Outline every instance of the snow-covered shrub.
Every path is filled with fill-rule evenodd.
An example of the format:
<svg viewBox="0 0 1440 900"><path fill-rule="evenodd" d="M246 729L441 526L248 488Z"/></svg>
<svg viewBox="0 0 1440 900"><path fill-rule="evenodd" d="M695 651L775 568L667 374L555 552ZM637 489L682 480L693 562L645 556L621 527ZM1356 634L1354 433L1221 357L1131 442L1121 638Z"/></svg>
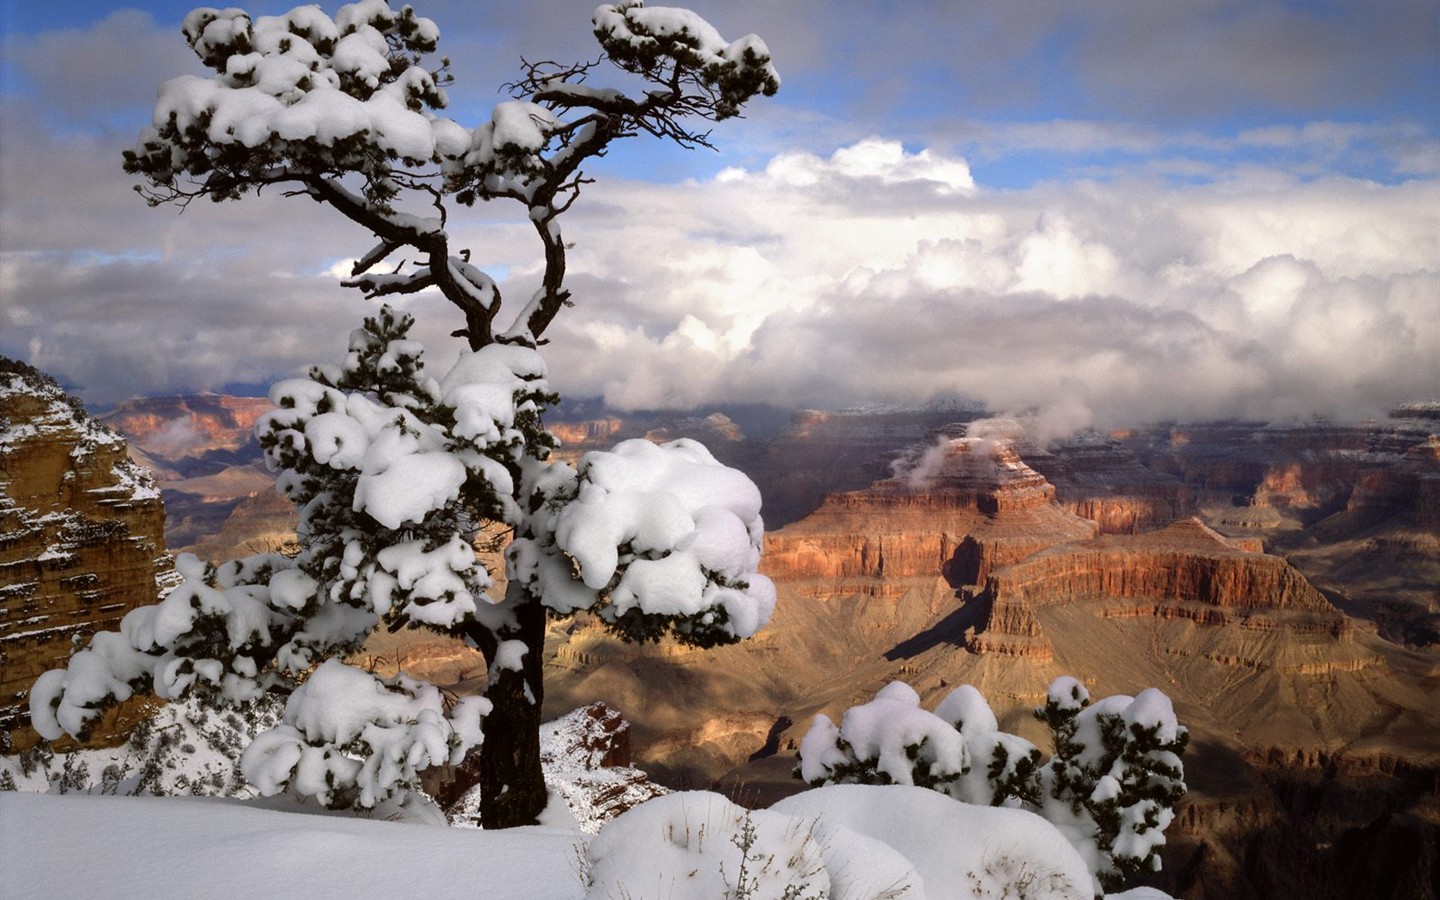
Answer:
<svg viewBox="0 0 1440 900"><path fill-rule="evenodd" d="M240 752L256 735L278 724L284 704L269 695L229 710L206 707L196 697L183 702L159 705L141 718L124 743L114 748L81 748L55 754L47 745L11 756L0 756L0 782L8 777L19 790L39 792L81 792L131 796L154 795L254 796L239 770ZM82 782L75 773L85 771L90 777Z"/></svg>
<svg viewBox="0 0 1440 900"><path fill-rule="evenodd" d="M871 702L847 710L839 727L825 715L817 715L800 748L797 775L811 785L841 784L908 785L931 788L968 803L1017 807L1038 812L1057 827L1084 858L1100 889L1116 890L1132 875L1159 868L1165 830L1185 789L1181 758L1189 735L1176 721L1168 697L1152 688L1135 697L1113 696L1091 706L1086 689L1073 678L1061 677L1050 686L1045 707L1034 711L1050 728L1054 753L1044 762L1040 750L1024 738L999 731L996 717L976 688L964 684L950 693L932 712L922 709L917 692L900 681L885 686Z"/></svg>
<svg viewBox="0 0 1440 900"><path fill-rule="evenodd" d="M1173 819L1173 808L1185 792L1182 755L1188 743L1188 732L1177 723L1169 697L1150 687L1133 698L1119 694L1090 704L1086 690L1072 678L1059 678L1050 686L1045 707L1035 712L1050 728L1057 750L1040 772L1042 814L1058 825L1080 849L1106 890L1118 890L1132 875L1160 869L1160 851L1165 842L1164 831Z"/></svg>
<svg viewBox="0 0 1440 900"><path fill-rule="evenodd" d="M717 794L706 792L680 792L650 800L607 823L589 844L586 862L587 898L664 897L680 900L795 900L830 897L831 885L821 848L812 835L812 822L761 810L749 812Z"/></svg>

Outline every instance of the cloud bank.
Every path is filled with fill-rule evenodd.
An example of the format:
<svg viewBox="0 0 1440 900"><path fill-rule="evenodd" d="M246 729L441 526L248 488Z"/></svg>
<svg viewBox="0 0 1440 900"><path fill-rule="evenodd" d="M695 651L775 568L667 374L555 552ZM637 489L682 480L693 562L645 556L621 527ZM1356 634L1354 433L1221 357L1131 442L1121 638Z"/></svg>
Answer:
<svg viewBox="0 0 1440 900"><path fill-rule="evenodd" d="M1081 8L1058 3L1048 18L989 8L961 21L943 9L906 17L866 5L825 17L816 3L760 4L745 0L712 16L726 34L754 28L791 53L781 98L715 133L725 152L688 180L661 184L606 165L565 221L576 307L555 321L547 351L560 390L626 407L698 407L734 401L829 407L965 396L1004 414L1036 413L1059 428L1163 418L1373 416L1395 401L1433 396L1440 387L1440 155L1432 126L1404 118L1406 80L1430 64L1405 27L1421 7L1396 1L1348 30L1264 3L1229 18L1211 4L1181 4L1181 27L1087 3L1088 29L1064 30ZM117 162L139 124L110 119L145 102L127 85L153 86L182 70L183 45L140 14L119 13L94 28L5 45L31 87L0 98L0 353L25 359L76 386L91 403L283 378L343 351L344 336L371 308L333 276L372 242L365 232L300 199L268 195L238 203L146 210ZM535 288L539 265L529 224L489 206L453 220L453 233L500 282L512 308ZM517 57L501 39L450 29L443 9L425 9L440 21L466 83L494 83L495 59ZM436 297L406 298L443 366L458 320ZM1252 116L1220 130L1202 116L1206 105L1245 95L1305 116ZM560 7L546 1L496 32L542 50ZM1005 189L981 175L1039 155L1076 164ZM818 93L840 59L867 89L828 106ZM1384 105L1385 116L1345 121L1325 117L1365 95ZM918 61L951 60L916 76L892 58L902 39ZM945 115L962 104L973 116L1009 105L1027 112L1025 121ZM1203 49L1230 43L1221 80ZM1067 52L1037 57L1060 37Z"/></svg>
<svg viewBox="0 0 1440 900"><path fill-rule="evenodd" d="M776 157L763 172L726 174L712 183L667 188L609 185L594 192L645 210L622 229L605 227L588 212L574 268L585 273L584 307L564 323L554 351L572 391L601 392L611 404L639 407L769 399L795 405L908 402L959 394L1009 413L1055 406L1086 409L1099 422L1226 416L1371 416L1400 398L1429 395L1440 385L1440 185L1419 180L1389 187L1342 177L1303 181L1266 171L1242 172L1223 182L1189 186L1142 178L1043 186L1021 192L986 192L958 176L964 161L871 140L821 159L807 154Z"/></svg>

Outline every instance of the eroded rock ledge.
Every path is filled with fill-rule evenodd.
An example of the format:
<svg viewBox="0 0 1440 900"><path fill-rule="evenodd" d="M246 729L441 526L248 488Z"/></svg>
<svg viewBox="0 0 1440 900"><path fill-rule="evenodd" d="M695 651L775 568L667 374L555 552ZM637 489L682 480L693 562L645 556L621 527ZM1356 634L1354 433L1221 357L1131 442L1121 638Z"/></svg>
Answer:
<svg viewBox="0 0 1440 900"><path fill-rule="evenodd" d="M1353 625L1283 559L1259 552L1254 542L1243 539L1228 539L1192 518L1155 532L1131 536L1111 535L1049 548L991 574L981 590L961 590L963 602L980 604L980 625L966 641L972 651L1052 659L1053 647L1036 612L1051 606L1086 604L1104 618L1186 619L1203 625L1230 626L1257 631L1285 630L1298 635L1316 635L1342 645L1351 641ZM1242 654L1215 656L1215 661L1230 665L1274 665ZM1294 664L1333 672L1334 667L1319 659ZM1363 661L1347 658L1341 668L1364 668Z"/></svg>

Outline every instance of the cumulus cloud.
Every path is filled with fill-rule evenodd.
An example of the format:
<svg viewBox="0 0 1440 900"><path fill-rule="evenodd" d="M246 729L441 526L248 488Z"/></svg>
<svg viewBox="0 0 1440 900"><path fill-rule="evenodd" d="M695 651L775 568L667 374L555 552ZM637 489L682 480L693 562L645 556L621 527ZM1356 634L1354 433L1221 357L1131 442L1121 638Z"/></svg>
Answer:
<svg viewBox="0 0 1440 900"><path fill-rule="evenodd" d="M1428 181L1389 186L1341 178L1302 181L1269 172L1237 174L1223 182L1183 186L1147 180L1043 186L1024 192L951 192L935 181L904 176L907 155L896 145L885 173L847 170L845 153L803 159L807 178L797 179L789 156L757 173L730 172L714 183L676 188L600 185L596 193L630 193L647 215L619 232L586 221L577 262L592 279L552 353L564 362L560 383L573 391L602 393L615 404L642 407L764 398L800 406L911 400L958 392L1004 411L1041 411L1060 426L1173 417L1367 415L1402 397L1430 393L1440 381L1440 278L1436 270L1440 186ZM716 259L745 259L744 266L718 265Z"/></svg>
<svg viewBox="0 0 1440 900"><path fill-rule="evenodd" d="M785 52L786 93L718 131L725 171L672 185L629 180L609 168L565 218L576 307L555 321L546 350L560 389L627 407L693 407L730 401L825 407L967 396L1054 434L1092 423L1219 416L1368 415L1399 399L1432 394L1440 380L1440 155L1431 129L1397 118L1359 124L1325 116L1218 131L1207 121L1125 118L1163 95L1184 106L1216 80L1230 95L1279 73L1275 98L1324 108L1312 49L1287 39L1271 61L1242 40L1245 66L1216 75L1187 52L1167 68L1158 55L1170 39L1152 17L1125 23L1119 7L1085 4L1092 30L1064 31L1079 7L975 9L863 5L829 16L816 0L780 4L743 0L714 13L725 34L756 30ZM182 43L130 13L85 32L38 38L14 58L38 93L6 96L0 108L0 351L51 370L103 404L137 393L195 390L283 377L336 354L367 306L333 276L370 244L370 235L313 204L272 194L229 204L146 210L117 163L134 130L66 126L128 105L181 68ZM522 45L559 59L590 52L584 29L562 30L559 0L541 0L533 17L488 13L494 33L452 29L436 10L465 84L502 81ZM539 279L533 232L489 205L454 218L451 231L499 280L512 308ZM1114 155L1092 178L1038 180L1003 191L987 185L969 160L1025 158L1034 154ZM1126 79L1133 106L1072 96L1072 109L1019 121L914 116L917 105L979 115L1008 96L1026 110L1053 90L1101 93ZM1227 19L1210 3L1167 10L1209 42L1229 40L1244 26L1275 37L1282 10ZM433 296L408 297L423 338L453 353L456 316ZM1353 74L1394 24L1372 23L1333 41L1335 70ZM817 73L842 85L867 72L894 81L839 107L817 103ZM932 43L954 71L912 74L892 49L904 45L926 64ZM1373 153L1392 183L1338 174ZM1088 50L1129 34L1146 41L1105 61ZM1410 40L1385 56L1404 69L1418 58ZM1389 70L1375 75L1379 98L1398 89ZM1399 1L1376 19L1404 20L1412 6ZM1045 83L1065 57L1081 67ZM99 84L95 72L116 72L121 86ZM1036 57L1058 40L1073 53ZM898 115L921 123L892 133Z"/></svg>

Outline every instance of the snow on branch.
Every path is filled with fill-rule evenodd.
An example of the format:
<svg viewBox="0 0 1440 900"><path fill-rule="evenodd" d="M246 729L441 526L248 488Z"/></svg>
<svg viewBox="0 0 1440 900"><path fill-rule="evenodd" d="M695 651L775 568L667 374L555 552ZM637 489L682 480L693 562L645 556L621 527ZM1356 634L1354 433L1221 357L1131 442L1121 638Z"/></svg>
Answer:
<svg viewBox="0 0 1440 900"><path fill-rule="evenodd" d="M727 42L708 22L688 10L645 6L637 0L598 8L591 22L608 61L652 83L638 97L584 83L597 63L523 63L525 75L509 86L515 98L495 105L488 120L469 128L439 114L447 105L448 59L426 68L441 36L433 21L382 0L365 0L342 6L332 18L313 5L254 19L241 9L197 8L184 20L184 37L212 75L175 77L161 87L150 125L125 155L125 169L146 179L137 189L152 203L233 200L271 185L324 202L379 236L382 243L359 261L347 284L377 297L435 287L467 316L463 334L474 349L497 340L535 344L571 295L564 285L566 250L556 219L573 205L587 179L580 168L615 140L644 132L688 147L709 145L708 133L688 127L686 119L716 121L735 116L753 96L774 94L780 83L764 42L753 35ZM545 250L541 289L504 330L492 326L500 307L499 291L489 277L476 277L465 252L451 253L444 200L452 196L461 205L500 198L523 202ZM424 257L415 272L366 275L377 261L408 244ZM439 216L420 216L400 209L417 202L437 208ZM346 176L359 176L358 193L340 184Z"/></svg>
<svg viewBox="0 0 1440 900"><path fill-rule="evenodd" d="M759 492L747 476L716 461L704 446L687 438L660 445L637 439L622 442L610 451L588 453L581 459L573 487L559 499L558 511L548 523L551 540L522 543L514 549L509 566L510 577L535 582L549 606L563 612L590 607L615 632L633 640L658 640L664 633L695 646L714 646L752 636L771 619L776 593L770 580L757 572L763 533Z"/></svg>
<svg viewBox="0 0 1440 900"><path fill-rule="evenodd" d="M598 7L593 18L595 35L610 58L627 71L650 77L677 93L681 84L689 83L710 91L711 113L716 120L738 115L742 105L757 94L774 95L781 85L765 42L753 34L729 43L707 21L690 10L664 7L647 8L638 0L618 4Z"/></svg>
<svg viewBox="0 0 1440 900"><path fill-rule="evenodd" d="M241 769L246 779L265 797L288 790L300 796L316 798L327 806L349 805L369 809L419 785L419 771L430 766L458 763L465 753L482 742L481 721L492 707L483 697L462 698L447 711L439 690L430 684L401 676L385 680L331 658L321 665L288 699L282 725L256 737L241 757Z"/></svg>

